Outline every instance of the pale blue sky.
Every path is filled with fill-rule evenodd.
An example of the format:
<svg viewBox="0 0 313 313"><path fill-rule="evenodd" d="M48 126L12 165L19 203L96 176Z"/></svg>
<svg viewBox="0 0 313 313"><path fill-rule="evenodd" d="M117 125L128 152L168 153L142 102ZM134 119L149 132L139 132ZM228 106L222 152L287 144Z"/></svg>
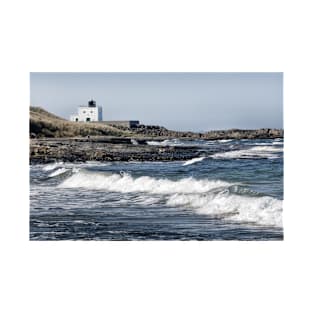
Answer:
<svg viewBox="0 0 313 313"><path fill-rule="evenodd" d="M201 131L220 129L240 128L244 129L267 128L283 128L283 73L30 73L30 85L31 105L40 106L55 114L68 119L70 115L76 113L78 106L86 104L93 97L103 108L103 120L135 119L144 124L159 125L164 126L170 129Z"/></svg>

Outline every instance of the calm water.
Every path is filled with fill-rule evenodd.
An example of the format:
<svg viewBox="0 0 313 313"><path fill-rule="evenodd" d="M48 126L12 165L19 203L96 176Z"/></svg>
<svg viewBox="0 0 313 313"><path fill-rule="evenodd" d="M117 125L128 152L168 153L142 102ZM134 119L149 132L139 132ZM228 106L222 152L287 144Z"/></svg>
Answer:
<svg viewBox="0 0 313 313"><path fill-rule="evenodd" d="M102 163L92 162L83 164L63 163L30 166L30 240L283 240L282 222L283 190L283 140L246 140L190 141L170 140L159 143L148 142L152 145L185 145L196 146L201 152L201 157L190 161L164 162L120 162Z"/></svg>

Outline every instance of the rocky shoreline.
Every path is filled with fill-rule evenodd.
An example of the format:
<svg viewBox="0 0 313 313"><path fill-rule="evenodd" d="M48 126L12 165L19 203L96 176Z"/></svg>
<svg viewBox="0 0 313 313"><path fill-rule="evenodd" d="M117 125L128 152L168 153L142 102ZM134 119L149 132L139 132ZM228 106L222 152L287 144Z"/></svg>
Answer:
<svg viewBox="0 0 313 313"><path fill-rule="evenodd" d="M147 141L162 141L168 139L178 138L181 140L200 139L209 140L234 139L252 139L283 138L283 132L274 130L265 131L255 130L257 131L235 130L230 131L222 131L206 133L200 136L195 133L190 133L190 136L180 133L180 136L155 136L150 137L136 136L132 137L94 136L67 138L36 138L30 139L30 164L47 163L60 161L67 162L108 161L168 161L189 160L201 156L201 152L198 147L186 146L174 146L148 145ZM210 152L214 153L214 149Z"/></svg>
<svg viewBox="0 0 313 313"><path fill-rule="evenodd" d="M81 138L61 138L57 139L30 139L30 164L57 162L55 161L72 162L101 161L163 161L186 160L190 159L199 155L199 151L195 148L189 147L164 147L147 145L145 140L140 140L136 139L136 144L131 143L131 139L127 138L92 138L87 139Z"/></svg>

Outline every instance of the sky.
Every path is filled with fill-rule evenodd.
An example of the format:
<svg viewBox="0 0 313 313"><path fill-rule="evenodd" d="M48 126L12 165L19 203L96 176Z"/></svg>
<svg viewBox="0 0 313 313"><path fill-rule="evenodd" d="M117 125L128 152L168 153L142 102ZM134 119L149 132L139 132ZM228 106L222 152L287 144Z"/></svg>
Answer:
<svg viewBox="0 0 313 313"><path fill-rule="evenodd" d="M151 125L160 125L172 130L203 131L238 128L243 129L272 128L283 128L283 73L198 73L91 73L30 73L30 105L39 106L59 116L68 119L71 114L76 114L78 106L87 104L90 99L96 100L97 104L103 107L103 120L139 120L142 124Z"/></svg>

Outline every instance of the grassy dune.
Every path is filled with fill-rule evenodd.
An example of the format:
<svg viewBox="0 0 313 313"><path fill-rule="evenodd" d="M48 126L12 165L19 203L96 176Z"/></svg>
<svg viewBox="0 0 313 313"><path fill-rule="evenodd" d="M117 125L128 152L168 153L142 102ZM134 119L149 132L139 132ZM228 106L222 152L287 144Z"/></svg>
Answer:
<svg viewBox="0 0 313 313"><path fill-rule="evenodd" d="M96 136L128 136L132 134L129 131L116 128L112 126L104 125L100 123L92 122L94 123L73 122L66 120L55 115L39 107L34 107L30 106L30 135L37 138L46 137L54 138L67 137L75 137Z"/></svg>

